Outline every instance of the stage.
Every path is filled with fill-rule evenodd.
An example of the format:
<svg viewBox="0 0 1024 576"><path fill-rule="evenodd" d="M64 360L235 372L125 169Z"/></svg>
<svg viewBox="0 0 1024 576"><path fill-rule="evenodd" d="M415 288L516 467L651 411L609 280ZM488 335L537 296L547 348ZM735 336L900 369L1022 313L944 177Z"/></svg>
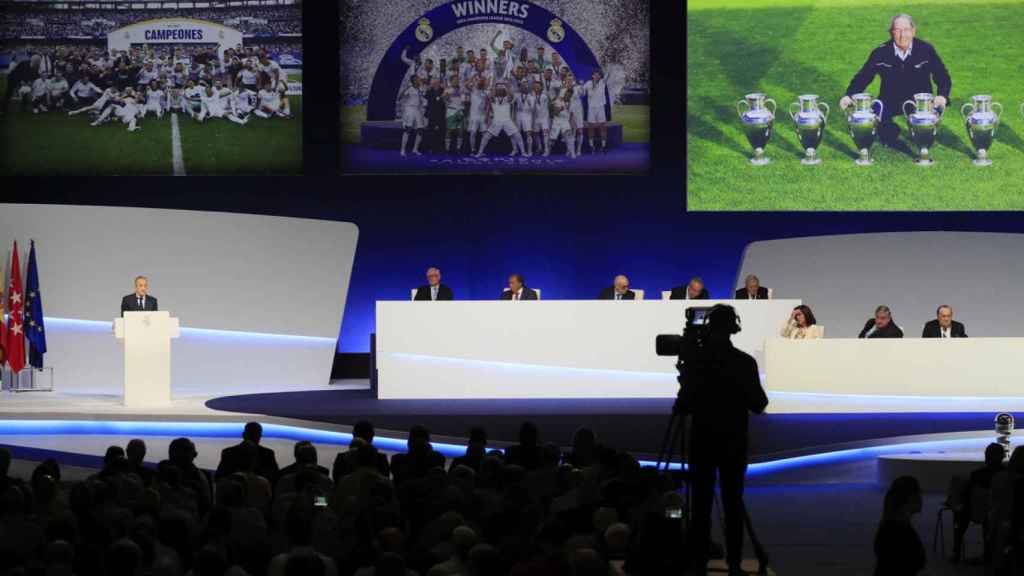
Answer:
<svg viewBox="0 0 1024 576"><path fill-rule="evenodd" d="M141 436L150 446L148 460L155 464L166 455L166 444L174 437L187 436L196 440L202 467L215 468L220 449L238 442L244 422L255 420L265 424L264 441L278 452L280 462L290 462L292 444L305 438L317 444L321 463L327 465L351 442L351 427L357 420L368 419L377 426L376 446L387 454L404 451L407 428L418 423L431 429L435 446L450 458L463 454L470 426L485 426L493 449L515 443L519 426L526 419L539 425L542 440L567 448L577 427L592 427L602 443L627 451L649 465L657 458L673 402L668 399L464 400L379 400L373 397L366 381L353 380L296 392L270 392L219 396L213 386L204 394L176 396L169 407L136 411L123 406L118 395L51 392L3 393L0 397L0 444L10 446L18 460L40 460L51 456L72 465L96 469L105 446ZM765 484L804 482L810 477L885 484L897 473L911 472L943 479L926 483L929 490L943 491L949 470L959 473L977 466L985 446L995 438L991 425L993 414L986 412L951 413L769 414L751 417L751 482ZM951 458L960 464L949 467Z"/></svg>
<svg viewBox="0 0 1024 576"><path fill-rule="evenodd" d="M650 167L650 144L627 143L608 150L606 154L591 154L585 145L583 154L575 159L565 156L564 147L560 146L547 157L541 156L535 148L533 156L525 158L521 156L509 157L507 150L501 153L496 143L488 146L488 153L479 159L469 155L425 154L418 156L411 154L411 141L405 157L400 156L398 143L392 149L381 149L358 145L347 145L342 148L342 171L346 173L508 173L628 173L647 172Z"/></svg>

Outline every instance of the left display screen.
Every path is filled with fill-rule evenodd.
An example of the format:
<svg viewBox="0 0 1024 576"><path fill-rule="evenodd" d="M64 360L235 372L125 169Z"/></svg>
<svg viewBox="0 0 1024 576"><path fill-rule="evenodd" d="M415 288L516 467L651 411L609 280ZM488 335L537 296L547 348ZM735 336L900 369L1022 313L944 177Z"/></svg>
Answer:
<svg viewBox="0 0 1024 576"><path fill-rule="evenodd" d="M3 120L0 124L0 175L289 175L302 173L302 7L293 0L280 0L255 6L169 8L117 3L69 3L7 6L0 18L0 68L9 72L0 78Z"/></svg>

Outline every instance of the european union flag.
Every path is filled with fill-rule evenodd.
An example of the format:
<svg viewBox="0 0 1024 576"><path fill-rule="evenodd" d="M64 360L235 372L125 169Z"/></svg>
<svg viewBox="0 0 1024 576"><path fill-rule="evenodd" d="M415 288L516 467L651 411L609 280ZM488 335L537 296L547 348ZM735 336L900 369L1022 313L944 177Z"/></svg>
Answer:
<svg viewBox="0 0 1024 576"><path fill-rule="evenodd" d="M34 243L32 240L31 245L27 272L25 305L24 314L25 336L29 343L29 364L38 369L43 368L43 355L47 351L45 329Z"/></svg>

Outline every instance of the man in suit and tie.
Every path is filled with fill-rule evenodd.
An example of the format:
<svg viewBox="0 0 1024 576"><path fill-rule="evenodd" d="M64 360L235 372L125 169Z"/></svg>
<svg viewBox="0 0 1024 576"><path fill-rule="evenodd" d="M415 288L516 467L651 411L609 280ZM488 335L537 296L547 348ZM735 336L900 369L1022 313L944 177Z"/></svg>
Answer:
<svg viewBox="0 0 1024 576"><path fill-rule="evenodd" d="M508 288L502 294L500 300L510 300L514 301L523 300L539 300L538 292L525 286L523 276L517 273L512 273L508 279Z"/></svg>
<svg viewBox="0 0 1024 576"><path fill-rule="evenodd" d="M129 311L157 311L158 307L157 298L148 295L148 279L144 276L138 276L135 280L135 291L131 294L124 296L122 300L121 309L121 315Z"/></svg>
<svg viewBox="0 0 1024 576"><path fill-rule="evenodd" d="M693 277L687 285L683 286L674 287L671 292L670 299L675 300L692 300L709 299L709 294L704 285L703 280L699 277Z"/></svg>
<svg viewBox="0 0 1024 576"><path fill-rule="evenodd" d="M922 338L967 338L965 327L962 323L953 320L953 309L948 305L942 305L936 310L937 318L927 322L924 326L922 334Z"/></svg>
<svg viewBox="0 0 1024 576"><path fill-rule="evenodd" d="M768 289L764 287L760 286L759 278L755 275L751 274L745 278L745 284L744 288L736 290L735 299L740 300L768 300Z"/></svg>
<svg viewBox="0 0 1024 576"><path fill-rule="evenodd" d="M636 296L635 292L629 289L629 281L627 277L623 275L619 275L614 278L613 286L603 289L597 298L600 300L635 300Z"/></svg>
<svg viewBox="0 0 1024 576"><path fill-rule="evenodd" d="M454 300L454 295L452 290L447 286L441 283L441 274L439 269L435 267L430 267L426 273L428 284L419 287L414 297L414 301L439 301L443 300L447 301Z"/></svg>

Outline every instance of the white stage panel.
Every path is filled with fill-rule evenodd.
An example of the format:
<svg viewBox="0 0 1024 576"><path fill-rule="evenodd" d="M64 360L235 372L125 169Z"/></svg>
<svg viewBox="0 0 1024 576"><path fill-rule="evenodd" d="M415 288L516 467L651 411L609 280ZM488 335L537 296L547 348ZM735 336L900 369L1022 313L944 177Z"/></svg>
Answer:
<svg viewBox="0 0 1024 576"><path fill-rule="evenodd" d="M486 301L444 302L377 302L377 342L378 396L386 399L477 398L675 397L678 388L674 360L655 355L655 336L662 333L682 333L685 308L726 303L735 306L743 322L743 331L732 338L736 346L750 353L763 365L764 339L777 335L798 300L746 301L672 301L650 300L622 302L589 300L520 302Z"/></svg>
<svg viewBox="0 0 1024 576"><path fill-rule="evenodd" d="M832 339L801 341L778 339L768 340L766 348L767 373L766 386L772 399L771 412L841 413L854 412L959 412L990 411L1024 411L1024 386L1021 382L1018 360L1024 353L1024 338L968 338L964 339Z"/></svg>
<svg viewBox="0 0 1024 576"><path fill-rule="evenodd" d="M122 352L112 333L112 319L118 315L121 297L132 292L135 275L146 275L162 309L181 319L182 337L172 343L172 394L217 394L222 390L236 392L245 388L287 390L321 386L329 381L359 231L352 223L227 213L111 207L0 204L0 251L5 269L9 265L11 243L17 238L20 250L27 252L30 238L36 241L43 306L47 320L48 344L46 364L54 367L55 386L61 391L97 394L120 394L123 373Z"/></svg>
<svg viewBox="0 0 1024 576"><path fill-rule="evenodd" d="M819 323L826 325L826 338L856 337L877 306L884 304L892 309L894 321L903 329L906 337L919 337L925 322L935 319L938 305L949 304L955 309L955 320L965 322L969 336L1020 336L1024 320L1024 307L1017 305L1024 285L1024 259L1019 257L1024 234L940 231L936 232L901 232L820 236L753 242L747 246L737 280L739 284L747 274L758 274L762 285L772 287L775 297L799 297L812 309Z"/></svg>

